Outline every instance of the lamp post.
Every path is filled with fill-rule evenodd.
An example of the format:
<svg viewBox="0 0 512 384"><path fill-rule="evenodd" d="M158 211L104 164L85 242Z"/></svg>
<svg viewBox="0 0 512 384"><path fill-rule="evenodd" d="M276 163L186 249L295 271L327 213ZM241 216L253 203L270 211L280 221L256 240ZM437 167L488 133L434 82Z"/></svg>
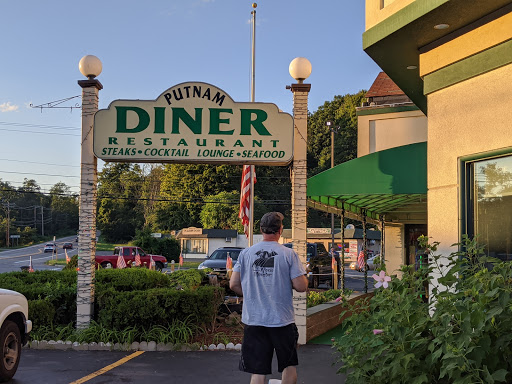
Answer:
<svg viewBox="0 0 512 384"><path fill-rule="evenodd" d="M83 329L88 327L93 315L95 262L96 236L97 160L93 152L93 137L94 115L98 109L98 95L103 86L96 78L102 71L102 63L96 56L88 55L82 58L79 63L80 72L88 79L77 81L82 89L82 128L81 151L81 172L79 218L78 269L77 286L77 329Z"/></svg>
<svg viewBox="0 0 512 384"><path fill-rule="evenodd" d="M292 244L302 263L306 265L307 225L306 193L307 173L307 131L308 97L311 85L302 83L311 73L311 63L306 58L298 57L291 61L289 68L289 73L298 82L289 86L293 94L294 139L294 149L292 173ZM300 293L294 291L295 322L299 331L299 344L305 344L307 339L306 336L306 292Z"/></svg>

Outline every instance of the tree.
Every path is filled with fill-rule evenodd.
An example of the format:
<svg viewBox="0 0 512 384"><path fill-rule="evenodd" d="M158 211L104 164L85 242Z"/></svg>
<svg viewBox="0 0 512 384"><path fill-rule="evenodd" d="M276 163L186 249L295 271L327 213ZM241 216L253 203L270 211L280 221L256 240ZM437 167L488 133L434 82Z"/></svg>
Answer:
<svg viewBox="0 0 512 384"><path fill-rule="evenodd" d="M200 225L200 215L204 196L215 195L223 191L231 191L240 188L241 167L229 165L185 164L169 164L164 167L163 175L161 184L160 195L163 201L159 202L156 207L156 227L165 230L179 229L184 227Z"/></svg>
<svg viewBox="0 0 512 384"><path fill-rule="evenodd" d="M78 228L78 217L79 205L77 197L71 195L70 187L63 183L58 181L50 190L52 217L53 218L52 225L52 229L54 233L61 231L76 231Z"/></svg>
<svg viewBox="0 0 512 384"><path fill-rule="evenodd" d="M333 101L326 101L323 106L319 107L317 111L310 115L308 119L308 176L312 176L325 170L330 168L331 148L331 133L326 126L326 121L330 120L334 122L334 126L340 128L334 136L334 159L335 165L353 159L357 157L357 122L356 107L360 106L366 92L362 90L356 94L347 94L343 96L335 96Z"/></svg>
<svg viewBox="0 0 512 384"><path fill-rule="evenodd" d="M136 164L134 165L126 163L107 163L98 176L99 183L98 190L98 208L97 219L98 227L107 241L123 241L130 240L134 237L137 228L142 228L144 221L143 208L140 202L142 181L142 169Z"/></svg>

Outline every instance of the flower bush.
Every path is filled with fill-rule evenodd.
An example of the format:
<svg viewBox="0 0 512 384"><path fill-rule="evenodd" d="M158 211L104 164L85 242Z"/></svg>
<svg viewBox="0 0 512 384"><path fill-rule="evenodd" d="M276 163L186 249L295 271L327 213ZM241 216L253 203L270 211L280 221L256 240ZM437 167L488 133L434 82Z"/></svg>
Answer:
<svg viewBox="0 0 512 384"><path fill-rule="evenodd" d="M325 291L320 292L314 291L308 291L306 298L307 309L308 308L331 301L335 300L339 302L342 298L350 296L352 291L347 289L343 293L341 289L333 289Z"/></svg>
<svg viewBox="0 0 512 384"><path fill-rule="evenodd" d="M415 271L415 266L403 266L401 279L393 278L387 288L377 288L373 298L358 302L364 310L356 312L343 322L344 334L334 342L343 365L339 372L347 374L346 383L381 383L440 384L487 383L512 382L512 305L510 301L512 292L512 264L485 256L482 247L474 240L464 237L459 247L461 251L454 253L448 258L435 255L438 243L428 244L424 236L422 240L429 263ZM435 280L433 271L442 271L442 276ZM347 312L355 309L348 305ZM432 297L428 301L429 287Z"/></svg>

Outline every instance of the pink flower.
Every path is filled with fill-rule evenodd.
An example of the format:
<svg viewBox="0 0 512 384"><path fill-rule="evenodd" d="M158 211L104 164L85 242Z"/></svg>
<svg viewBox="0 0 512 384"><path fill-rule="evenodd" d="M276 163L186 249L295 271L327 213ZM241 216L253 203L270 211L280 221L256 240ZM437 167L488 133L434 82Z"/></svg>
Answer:
<svg viewBox="0 0 512 384"><path fill-rule="evenodd" d="M337 302L339 302L343 300L343 298L341 297L339 297L334 300Z"/></svg>
<svg viewBox="0 0 512 384"><path fill-rule="evenodd" d="M380 329L374 329L373 331L374 335L377 335L383 333L384 331Z"/></svg>
<svg viewBox="0 0 512 384"><path fill-rule="evenodd" d="M388 282L392 281L391 280L391 277L387 276L385 273L385 271L381 270L379 274L380 275L373 274L372 277L378 282L375 284L375 288L378 288L382 286L385 288L389 287L388 286Z"/></svg>

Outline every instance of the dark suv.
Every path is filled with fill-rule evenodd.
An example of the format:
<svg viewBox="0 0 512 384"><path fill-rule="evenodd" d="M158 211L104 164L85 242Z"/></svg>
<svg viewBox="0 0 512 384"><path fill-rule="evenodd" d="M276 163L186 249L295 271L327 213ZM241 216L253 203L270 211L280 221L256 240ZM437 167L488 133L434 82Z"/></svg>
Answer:
<svg viewBox="0 0 512 384"><path fill-rule="evenodd" d="M332 286L332 267L331 269L332 261L331 256L328 252L323 244L319 243L307 243L307 269L309 282L309 286L317 289L320 283L329 282ZM334 255L338 266L338 274L340 270L340 260L338 255ZM292 248L292 244L290 243L282 244L288 248ZM311 271L312 275L308 275Z"/></svg>
<svg viewBox="0 0 512 384"><path fill-rule="evenodd" d="M233 267L237 260L240 253L244 248L236 247L222 247L217 249L203 262L198 266L198 269L210 268L214 271L221 272L226 272L226 264L228 253L233 261Z"/></svg>

